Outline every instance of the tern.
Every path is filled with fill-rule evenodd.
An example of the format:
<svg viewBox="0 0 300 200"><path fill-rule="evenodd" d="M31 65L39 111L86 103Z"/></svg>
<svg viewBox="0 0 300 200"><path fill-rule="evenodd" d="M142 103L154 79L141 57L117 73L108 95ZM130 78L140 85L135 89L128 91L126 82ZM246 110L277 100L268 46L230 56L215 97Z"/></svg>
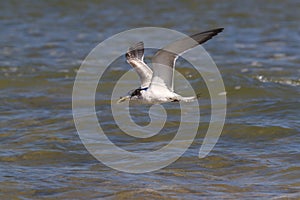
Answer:
<svg viewBox="0 0 300 200"><path fill-rule="evenodd" d="M139 77L142 85L138 88L130 91L127 96L121 97L117 102L120 103L129 100L136 101L143 104L159 104L169 102L190 102L195 100L199 97L195 96L189 97L184 97L174 92L174 77L175 63L178 57L187 51L209 40L214 36L223 31L223 28L219 28L195 34L176 41L159 50L152 58L153 72L151 69L144 61L144 43L141 41L130 47L125 55L127 63L129 63L135 70Z"/></svg>

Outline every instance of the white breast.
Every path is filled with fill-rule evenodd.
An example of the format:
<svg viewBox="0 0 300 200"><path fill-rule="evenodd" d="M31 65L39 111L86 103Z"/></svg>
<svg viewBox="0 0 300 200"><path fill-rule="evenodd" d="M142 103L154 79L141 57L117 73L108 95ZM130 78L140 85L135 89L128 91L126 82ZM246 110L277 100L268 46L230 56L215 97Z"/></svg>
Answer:
<svg viewBox="0 0 300 200"><path fill-rule="evenodd" d="M165 87L159 86L160 85L154 86L152 84L150 88L146 90L141 92L142 98L145 101L149 103L158 103L169 102L173 99L179 96Z"/></svg>

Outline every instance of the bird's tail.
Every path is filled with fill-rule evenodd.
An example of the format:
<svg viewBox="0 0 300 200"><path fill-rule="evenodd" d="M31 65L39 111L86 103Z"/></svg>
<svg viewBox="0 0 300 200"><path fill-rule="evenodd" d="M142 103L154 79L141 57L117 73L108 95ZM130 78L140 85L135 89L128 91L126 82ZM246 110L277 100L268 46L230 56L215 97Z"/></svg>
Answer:
<svg viewBox="0 0 300 200"><path fill-rule="evenodd" d="M197 96L185 97L181 97L181 101L186 102L192 102L196 100L200 97L200 94L195 95Z"/></svg>

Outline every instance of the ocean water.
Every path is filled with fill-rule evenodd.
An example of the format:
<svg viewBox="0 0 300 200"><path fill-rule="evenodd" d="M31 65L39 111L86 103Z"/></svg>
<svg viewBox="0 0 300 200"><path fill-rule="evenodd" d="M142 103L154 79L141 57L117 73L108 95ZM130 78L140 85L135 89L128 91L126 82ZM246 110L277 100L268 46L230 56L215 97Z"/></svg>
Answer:
<svg viewBox="0 0 300 200"><path fill-rule="evenodd" d="M149 2L129 1L118 2L104 1L0 1L0 125L0 199L300 199L300 127L299 118L300 56L299 1L179 1ZM138 174L125 173L110 168L98 161L88 152L77 134L72 115L72 91L76 74L83 60L96 45L113 35L129 29L148 26L154 26L172 29L188 34L192 34L218 27L225 27L224 31L203 46L214 60L223 78L227 94L227 115L224 128L216 146L205 158L199 159L197 155L210 120L210 101L207 89L200 75L194 74L190 65L179 59L175 68L191 82L201 93L199 102L201 110L201 119L196 139L179 160L164 168L153 172ZM115 123L109 115L102 114L109 111L111 89L115 83L115 78L131 69L121 56L117 61L113 63L101 81L106 86L97 89L96 102L97 114L109 138L119 146L129 151L141 152L160 148L172 139L180 122L178 105L167 104L169 124L166 130L153 138L140 140L125 135L115 128ZM139 105L132 105L131 110L135 123L144 125L149 122L146 108ZM145 61L150 61L152 51L148 50ZM138 84L137 80L133 79L128 84ZM185 90L177 86L179 94Z"/></svg>

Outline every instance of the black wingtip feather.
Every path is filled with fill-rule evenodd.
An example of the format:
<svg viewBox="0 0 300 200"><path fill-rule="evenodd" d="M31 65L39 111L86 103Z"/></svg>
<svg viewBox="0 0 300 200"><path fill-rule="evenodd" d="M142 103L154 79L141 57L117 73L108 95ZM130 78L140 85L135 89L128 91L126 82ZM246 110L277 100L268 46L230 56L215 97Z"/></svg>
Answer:
<svg viewBox="0 0 300 200"><path fill-rule="evenodd" d="M210 30L195 34L191 36L189 36L200 44L204 43L212 38L212 37L216 36L216 35L224 30L224 28L218 28ZM203 35L206 35L204 38Z"/></svg>
<svg viewBox="0 0 300 200"><path fill-rule="evenodd" d="M138 59L142 60L144 55L144 44L141 40L141 42L136 43L134 46L130 47L128 51L125 55L127 60L132 59Z"/></svg>

